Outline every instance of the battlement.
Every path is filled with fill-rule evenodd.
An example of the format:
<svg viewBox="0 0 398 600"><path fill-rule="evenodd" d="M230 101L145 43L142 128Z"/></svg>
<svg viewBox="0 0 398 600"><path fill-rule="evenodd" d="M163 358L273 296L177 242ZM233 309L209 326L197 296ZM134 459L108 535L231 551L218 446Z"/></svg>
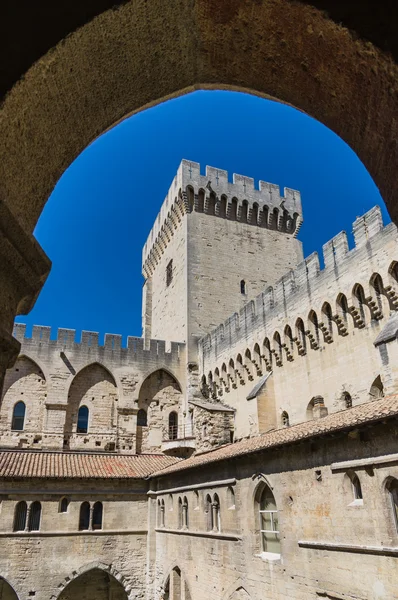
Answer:
<svg viewBox="0 0 398 600"><path fill-rule="evenodd" d="M177 342L167 342L163 340L147 340L139 337L127 336L127 346L122 346L122 336L117 334L105 334L104 343L100 345L99 332L82 331L80 341L76 341L77 335L76 330L72 329L58 328L55 339L51 339L52 328L47 326L33 326L31 338L26 335L26 324L15 323L13 335L23 346L46 347L57 349L61 352L68 350L79 350L87 352L101 352L107 354L117 354L133 360L138 360L142 358L163 357L173 360L178 359L185 344Z"/></svg>
<svg viewBox="0 0 398 600"><path fill-rule="evenodd" d="M205 175L200 175L200 164L183 159L171 185L143 249L142 263L144 275L148 275L156 265L168 242L181 222L184 215L193 212L200 212L213 216L246 223L251 225L279 231L296 237L302 222L302 209L300 192L289 188L284 188L284 194L281 195L279 186L261 180L257 190L253 178L234 173L230 184L227 171L206 165Z"/></svg>
<svg viewBox="0 0 398 600"><path fill-rule="evenodd" d="M361 249L366 250L367 258L381 246L390 235L396 235L396 227L392 223L384 227L380 208L376 206L362 216L356 219L353 225L355 247L350 250L346 232L340 232L323 246L324 269L321 269L318 253L313 253L294 269L285 274L273 287L269 287L242 308L239 312L234 314L198 342L204 354L213 356L244 339L257 328L263 327L275 317L287 313L287 307L295 305L302 300L302 294L311 297L310 291L314 291L318 283L331 275L336 278L340 272L351 267L349 261L353 260L358 256Z"/></svg>

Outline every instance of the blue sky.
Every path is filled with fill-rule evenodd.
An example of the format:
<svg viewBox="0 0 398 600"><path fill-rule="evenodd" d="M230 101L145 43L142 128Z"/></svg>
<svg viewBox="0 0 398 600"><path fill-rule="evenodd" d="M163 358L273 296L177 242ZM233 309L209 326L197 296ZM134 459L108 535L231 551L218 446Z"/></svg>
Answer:
<svg viewBox="0 0 398 600"><path fill-rule="evenodd" d="M378 190L364 167L351 149L330 130L304 114L287 106L241 93L218 91L200 91L167 102L131 117L103 135L82 152L61 178L49 199L35 231L37 239L53 262L52 270L35 306L29 315L18 317L17 321L28 323L28 332L32 324L53 326L53 336L57 327L76 328L78 341L82 330L141 336L141 295L143 280L141 273L141 250L182 157L199 163L204 174L205 164L227 170L231 180L233 172L254 178L257 186L260 179L302 191L304 222L299 235L304 244L305 255L322 248L322 244L342 230L351 232L353 220L376 204L382 205L385 224L389 218Z"/></svg>

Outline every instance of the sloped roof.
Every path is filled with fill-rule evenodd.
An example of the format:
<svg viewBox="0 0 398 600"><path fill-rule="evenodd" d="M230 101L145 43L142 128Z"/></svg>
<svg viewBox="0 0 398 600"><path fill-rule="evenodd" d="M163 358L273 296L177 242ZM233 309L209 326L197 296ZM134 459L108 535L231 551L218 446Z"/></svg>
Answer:
<svg viewBox="0 0 398 600"><path fill-rule="evenodd" d="M268 372L260 378L260 379L252 389L249 393L246 398L248 400L254 399L260 392L266 383L269 377L272 373L272 371Z"/></svg>
<svg viewBox="0 0 398 600"><path fill-rule="evenodd" d="M219 402L214 402L214 403L204 400L189 400L189 404L202 408L211 412L235 412L235 409L232 408Z"/></svg>
<svg viewBox="0 0 398 600"><path fill-rule="evenodd" d="M153 472L160 470L177 462L182 459L159 454L122 455L71 453L20 450L1 450L0 455L0 478L38 478L55 479L66 478L70 479L81 478L112 479L134 479L145 478Z"/></svg>
<svg viewBox="0 0 398 600"><path fill-rule="evenodd" d="M306 422L290 427L286 427L220 447L214 450L194 456L170 466L152 475L152 477L166 475L180 471L199 467L222 460L233 458L268 449L289 444L339 431L352 429L362 424L373 423L391 417L398 417L398 395L394 395L363 404L331 414L319 419Z"/></svg>
<svg viewBox="0 0 398 600"><path fill-rule="evenodd" d="M397 338L398 330L398 313L393 313L387 322L374 341L374 345L377 346L384 343L387 343Z"/></svg>

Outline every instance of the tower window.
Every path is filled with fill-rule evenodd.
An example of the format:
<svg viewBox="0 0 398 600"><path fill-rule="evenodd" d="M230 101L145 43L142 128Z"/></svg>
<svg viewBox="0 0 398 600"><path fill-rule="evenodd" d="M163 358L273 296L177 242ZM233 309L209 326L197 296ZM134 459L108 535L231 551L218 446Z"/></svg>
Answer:
<svg viewBox="0 0 398 600"><path fill-rule="evenodd" d="M245 280L241 280L240 285L240 290L241 294L245 294L244 295L247 293L246 288L246 284Z"/></svg>
<svg viewBox="0 0 398 600"><path fill-rule="evenodd" d="M166 268L166 284L168 287L171 283L173 278L173 260L170 260Z"/></svg>

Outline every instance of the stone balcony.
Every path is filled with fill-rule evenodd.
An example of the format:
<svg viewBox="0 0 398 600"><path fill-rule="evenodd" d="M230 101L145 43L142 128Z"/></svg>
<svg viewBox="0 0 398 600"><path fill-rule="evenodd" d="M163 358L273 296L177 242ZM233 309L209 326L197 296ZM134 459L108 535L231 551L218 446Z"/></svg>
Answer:
<svg viewBox="0 0 398 600"><path fill-rule="evenodd" d="M193 433L193 429L191 425L187 425L177 426L173 425L169 426L168 435L162 440L161 451L166 454L173 456L177 456L186 458L192 454L196 447L196 440Z"/></svg>

